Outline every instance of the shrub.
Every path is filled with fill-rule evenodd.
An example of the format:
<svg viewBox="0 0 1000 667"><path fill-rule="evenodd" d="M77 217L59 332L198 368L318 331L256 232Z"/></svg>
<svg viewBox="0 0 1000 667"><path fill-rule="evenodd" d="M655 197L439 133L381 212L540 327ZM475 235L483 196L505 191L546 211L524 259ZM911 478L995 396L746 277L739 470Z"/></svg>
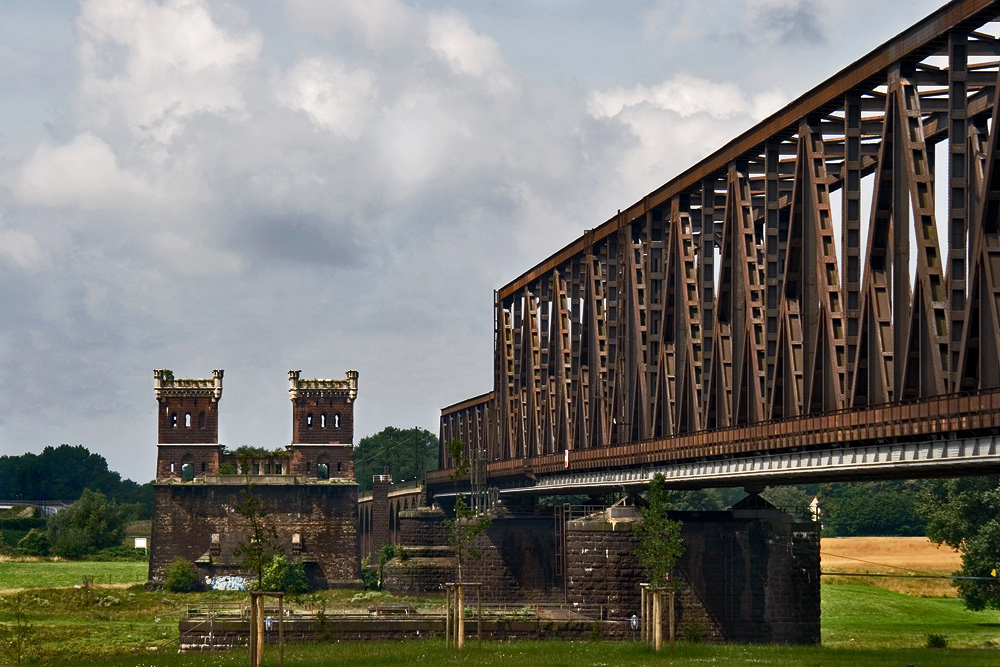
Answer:
<svg viewBox="0 0 1000 667"><path fill-rule="evenodd" d="M198 584L198 571L192 563L181 557L177 557L168 567L166 571L165 585L168 590L172 592L189 592L195 590Z"/></svg>
<svg viewBox="0 0 1000 667"><path fill-rule="evenodd" d="M137 510L135 506L123 505L108 499L99 491L93 492L85 488L79 500L52 516L47 523L47 535L52 553L75 561L89 553L121 544L125 531L125 526L132 521Z"/></svg>
<svg viewBox="0 0 1000 667"><path fill-rule="evenodd" d="M947 641L944 635L932 633L928 635L926 645L927 649L943 649L947 647Z"/></svg>
<svg viewBox="0 0 1000 667"><path fill-rule="evenodd" d="M262 589L283 591L294 595L308 591L308 584L305 576L304 565L300 562L288 562L284 555L279 554L274 556L264 568L262 575Z"/></svg>
<svg viewBox="0 0 1000 667"><path fill-rule="evenodd" d="M45 532L36 528L32 528L17 544L18 549L25 555L32 556L43 556L48 554L49 548L49 543Z"/></svg>
<svg viewBox="0 0 1000 667"><path fill-rule="evenodd" d="M362 578L364 585L366 591L375 591L379 590L379 577L377 571L369 568L363 568L361 571Z"/></svg>

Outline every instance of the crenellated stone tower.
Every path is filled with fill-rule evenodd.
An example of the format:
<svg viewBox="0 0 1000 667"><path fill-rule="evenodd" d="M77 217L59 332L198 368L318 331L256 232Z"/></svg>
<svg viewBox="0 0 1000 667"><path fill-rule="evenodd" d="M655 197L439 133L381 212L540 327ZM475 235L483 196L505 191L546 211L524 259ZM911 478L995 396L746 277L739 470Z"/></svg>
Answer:
<svg viewBox="0 0 1000 667"><path fill-rule="evenodd" d="M214 370L212 378L192 379L174 378L172 371L164 369L154 369L154 394L158 404L158 450L156 479L183 478L189 481L196 475L215 474L219 473L220 449L218 438L218 405L222 395L223 370Z"/></svg>
<svg viewBox="0 0 1000 667"><path fill-rule="evenodd" d="M358 371L347 371L345 379L300 379L300 371L289 371L289 396L292 403L292 437L290 466L293 473L322 475L322 478L354 479L353 456L353 409L357 391Z"/></svg>

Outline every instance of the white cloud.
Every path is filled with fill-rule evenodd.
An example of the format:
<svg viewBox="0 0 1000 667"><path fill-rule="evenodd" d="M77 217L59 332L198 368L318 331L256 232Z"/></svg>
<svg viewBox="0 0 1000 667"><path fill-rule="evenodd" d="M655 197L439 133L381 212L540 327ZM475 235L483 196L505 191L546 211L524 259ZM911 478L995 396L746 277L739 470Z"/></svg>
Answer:
<svg viewBox="0 0 1000 667"><path fill-rule="evenodd" d="M590 96L588 110L596 118L609 118L617 116L626 109L646 105L655 109L674 112L683 117L704 113L718 119L730 118L735 115L759 113L757 98L747 98L735 83L716 83L682 73L653 87L637 85L631 89L617 88L605 91L594 91ZM765 105L770 104L774 94L768 93Z"/></svg>
<svg viewBox="0 0 1000 667"><path fill-rule="evenodd" d="M454 13L428 16L427 29L430 48L456 73L482 79L493 93L514 92L516 86L495 40L487 36L478 34L464 17Z"/></svg>
<svg viewBox="0 0 1000 667"><path fill-rule="evenodd" d="M370 107L376 97L376 86L374 77L369 71L362 69L349 70L342 63L322 57L311 57L299 62L291 69L277 91L278 99L289 108L305 111L315 123L327 130L352 140L357 140L364 128L370 113Z"/></svg>
<svg viewBox="0 0 1000 667"><path fill-rule="evenodd" d="M8 229L0 227L0 256L24 270L33 273L51 266L51 257L49 252L38 243L34 236L23 231Z"/></svg>
<svg viewBox="0 0 1000 667"><path fill-rule="evenodd" d="M682 73L651 87L637 85L630 89L622 88L592 92L588 100L588 109L593 118L615 120L626 127L635 139L617 168L623 181L638 189L636 195L651 190L729 141L755 122L778 110L784 100L779 91L770 91L749 97L734 83L717 83Z"/></svg>
<svg viewBox="0 0 1000 667"><path fill-rule="evenodd" d="M115 114L120 114L134 134L160 142L169 142L183 127L186 119L195 114L237 114L243 110L244 102L238 83L239 70L258 59L262 39L258 33L227 29L217 24L202 0L167 0L162 4L144 0L84 0L77 23L79 38L77 50L82 72L80 103L89 121L104 125L113 123Z"/></svg>
<svg viewBox="0 0 1000 667"><path fill-rule="evenodd" d="M22 167L12 189L21 203L41 207L76 207L89 210L118 210L131 207L138 203L148 205L155 191L140 178L120 168L117 158L109 145L88 131L77 136L67 144L56 146L45 144L38 146Z"/></svg>

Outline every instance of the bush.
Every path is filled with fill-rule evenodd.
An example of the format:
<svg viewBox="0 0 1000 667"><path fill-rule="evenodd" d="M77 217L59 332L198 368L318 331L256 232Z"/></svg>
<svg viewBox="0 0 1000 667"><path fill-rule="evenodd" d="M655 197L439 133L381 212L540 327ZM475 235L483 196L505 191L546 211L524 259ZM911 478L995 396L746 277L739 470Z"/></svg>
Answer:
<svg viewBox="0 0 1000 667"><path fill-rule="evenodd" d="M65 509L58 512L49 519L47 525L47 535L52 553L69 559L80 559L87 554L103 549L120 545L124 536L126 525L134 519L138 507L120 504L107 498L99 491L95 492L85 489L80 499Z"/></svg>
<svg viewBox="0 0 1000 667"><path fill-rule="evenodd" d="M928 635L927 639L926 648L931 649L943 649L947 647L947 639L942 635L933 633Z"/></svg>
<svg viewBox="0 0 1000 667"><path fill-rule="evenodd" d="M375 591L379 590L379 577L377 571L369 568L363 568L361 571L362 578L364 585L366 591Z"/></svg>
<svg viewBox="0 0 1000 667"><path fill-rule="evenodd" d="M192 563L181 557L177 557L168 567L166 571L165 586L170 592L189 592L194 590L198 585L199 578L197 570Z"/></svg>
<svg viewBox="0 0 1000 667"><path fill-rule="evenodd" d="M33 528L18 542L17 546L22 554L30 556L43 556L48 554L49 548L49 543L45 533L37 528Z"/></svg>
<svg viewBox="0 0 1000 667"><path fill-rule="evenodd" d="M273 557L263 570L261 586L263 590L283 591L293 595L306 592L309 588L305 575L304 567L301 562L288 562L284 555L278 554Z"/></svg>

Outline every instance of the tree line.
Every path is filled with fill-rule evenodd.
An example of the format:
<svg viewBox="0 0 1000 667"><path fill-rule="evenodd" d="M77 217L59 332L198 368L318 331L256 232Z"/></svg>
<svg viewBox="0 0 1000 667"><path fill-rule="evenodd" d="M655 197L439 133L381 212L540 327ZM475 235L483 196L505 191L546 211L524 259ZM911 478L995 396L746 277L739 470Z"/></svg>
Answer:
<svg viewBox="0 0 1000 667"><path fill-rule="evenodd" d="M99 454L93 453L81 445L73 446L63 444L56 447L47 446L38 454L31 453L0 456L0 499L9 500L73 502L81 497L84 490L99 491L107 498L120 503L142 505L139 518L150 518L152 511L153 487L152 482L139 484L129 479L123 479L120 474L109 469L107 460Z"/></svg>

